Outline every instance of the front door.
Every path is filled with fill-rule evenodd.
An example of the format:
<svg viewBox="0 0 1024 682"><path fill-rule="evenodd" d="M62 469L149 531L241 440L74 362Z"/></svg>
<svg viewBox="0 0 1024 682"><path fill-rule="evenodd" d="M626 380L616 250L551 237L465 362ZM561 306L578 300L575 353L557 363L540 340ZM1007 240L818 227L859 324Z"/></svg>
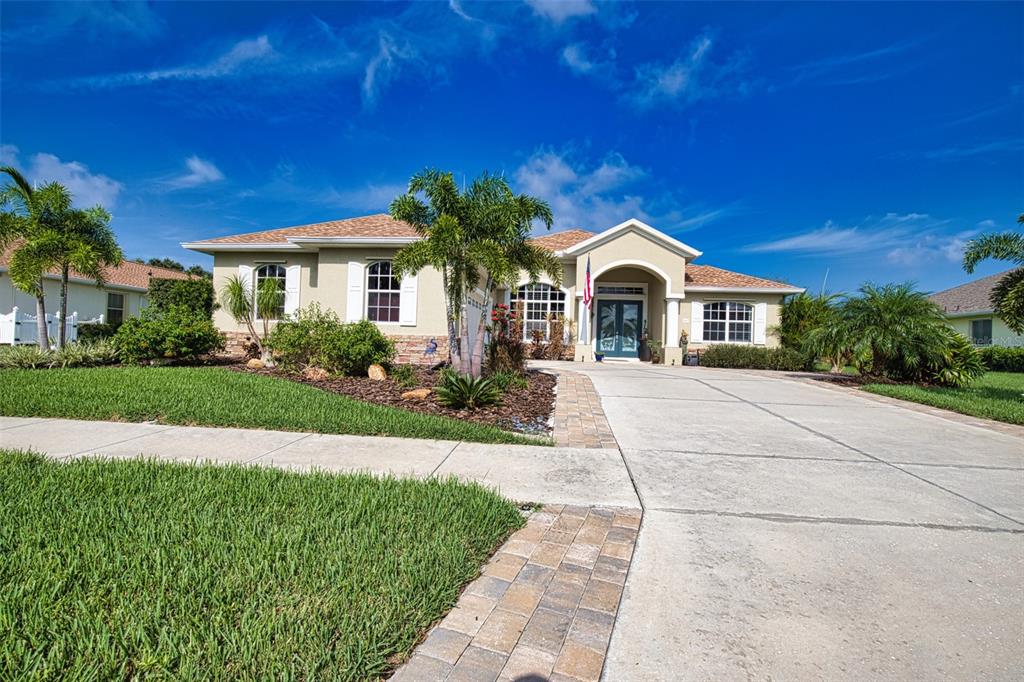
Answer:
<svg viewBox="0 0 1024 682"><path fill-rule="evenodd" d="M597 351L611 357L638 357L642 319L642 301L620 301L599 299L597 309Z"/></svg>

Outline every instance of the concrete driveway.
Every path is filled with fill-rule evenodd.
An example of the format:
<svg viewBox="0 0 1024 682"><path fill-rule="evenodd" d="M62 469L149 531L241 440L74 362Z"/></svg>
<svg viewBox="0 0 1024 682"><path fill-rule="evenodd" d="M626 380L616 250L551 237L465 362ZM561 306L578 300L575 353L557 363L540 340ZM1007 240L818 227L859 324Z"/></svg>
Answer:
<svg viewBox="0 0 1024 682"><path fill-rule="evenodd" d="M592 378L646 511L604 673L605 680L850 679L1019 679L1024 666L1024 439L820 387L754 372L623 364L574 366Z"/></svg>

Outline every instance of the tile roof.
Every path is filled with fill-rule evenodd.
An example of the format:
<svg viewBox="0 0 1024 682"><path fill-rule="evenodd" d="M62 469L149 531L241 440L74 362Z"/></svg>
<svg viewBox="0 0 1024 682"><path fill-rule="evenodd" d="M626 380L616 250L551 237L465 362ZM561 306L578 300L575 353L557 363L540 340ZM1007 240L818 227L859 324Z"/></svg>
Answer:
<svg viewBox="0 0 1024 682"><path fill-rule="evenodd" d="M571 229L548 234L531 240L535 245L555 251L559 251L567 249L595 235L595 233L580 229Z"/></svg>
<svg viewBox="0 0 1024 682"><path fill-rule="evenodd" d="M963 285L935 293L928 298L940 306L944 313L988 312L993 309L990 299L991 293L997 282L1011 270L1003 272L976 280Z"/></svg>
<svg viewBox="0 0 1024 682"><path fill-rule="evenodd" d="M151 278L162 279L191 279L195 276L176 270L148 265L125 260L119 266L105 268L104 275L105 279L108 284L147 290ZM5 251L0 253L0 267L6 270L10 257L18 244L13 244ZM85 280L92 283L92 279L72 270L69 277L73 280ZM51 269L48 274L52 276L59 276L59 270Z"/></svg>
<svg viewBox="0 0 1024 682"><path fill-rule="evenodd" d="M745 288L776 288L785 289L794 288L793 285L734 272L708 265L688 264L685 270L685 285L698 286L730 287Z"/></svg>
<svg viewBox="0 0 1024 682"><path fill-rule="evenodd" d="M286 243L287 238L300 237L351 238L368 237L417 237L415 229L407 223L395 220L387 214L374 215L296 226L228 236L194 242L194 244L261 244Z"/></svg>

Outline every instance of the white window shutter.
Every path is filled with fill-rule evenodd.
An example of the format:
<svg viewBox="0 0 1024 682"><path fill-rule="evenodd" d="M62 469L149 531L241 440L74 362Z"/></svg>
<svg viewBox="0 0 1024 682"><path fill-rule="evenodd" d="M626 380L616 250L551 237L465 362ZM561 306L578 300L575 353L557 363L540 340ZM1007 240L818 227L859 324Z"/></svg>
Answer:
<svg viewBox="0 0 1024 682"><path fill-rule="evenodd" d="M238 277L245 287L247 291L251 292L253 289L254 268L249 265L239 265L238 270Z"/></svg>
<svg viewBox="0 0 1024 682"><path fill-rule="evenodd" d="M400 282L400 299L399 322L402 326L416 326L417 300L417 275L413 274L402 278Z"/></svg>
<svg viewBox="0 0 1024 682"><path fill-rule="evenodd" d="M291 265L286 268L285 288L284 313L286 316L291 315L299 309L300 305L300 289L301 269L301 265Z"/></svg>
<svg viewBox="0 0 1024 682"><path fill-rule="evenodd" d="M761 302L754 305L753 343L759 345L766 345L766 329L767 303Z"/></svg>
<svg viewBox="0 0 1024 682"><path fill-rule="evenodd" d="M363 263L352 261L348 261L348 283L346 309L346 322L355 322L363 319L364 313L364 297L365 267Z"/></svg>
<svg viewBox="0 0 1024 682"><path fill-rule="evenodd" d="M689 341L699 343L703 342L703 324L704 320L703 311L703 302L693 301L691 304L691 331Z"/></svg>

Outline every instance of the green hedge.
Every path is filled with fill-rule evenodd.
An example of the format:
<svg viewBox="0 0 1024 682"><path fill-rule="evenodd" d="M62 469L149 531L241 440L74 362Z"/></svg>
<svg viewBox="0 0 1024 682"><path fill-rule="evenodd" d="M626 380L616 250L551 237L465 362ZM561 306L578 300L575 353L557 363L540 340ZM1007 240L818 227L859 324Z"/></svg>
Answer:
<svg viewBox="0 0 1024 682"><path fill-rule="evenodd" d="M214 326L210 318L182 306L175 306L165 310L148 307L142 310L141 315L125 320L113 338L113 343L122 362L131 364L160 359L190 359L220 350L224 347L224 339Z"/></svg>
<svg viewBox="0 0 1024 682"><path fill-rule="evenodd" d="M279 322L266 341L276 360L286 369L299 370L312 365L331 372L357 376L365 375L371 364L391 365L396 353L394 343L372 322L365 320L353 323L342 323L334 312L322 310L317 304L313 304L292 314L289 319Z"/></svg>
<svg viewBox="0 0 1024 682"><path fill-rule="evenodd" d="M753 346L724 344L716 344L709 347L700 354L700 364L704 366L724 368L798 371L808 369L812 363L804 353L788 348L769 348Z"/></svg>
<svg viewBox="0 0 1024 682"><path fill-rule="evenodd" d="M210 318L215 307L215 297L212 280L204 278L186 280L178 279L151 279L149 286L148 298L152 306L158 310L165 311L175 307L183 307L205 317Z"/></svg>
<svg viewBox="0 0 1024 682"><path fill-rule="evenodd" d="M1024 347L1007 347L992 346L978 349L986 369L991 371L1014 372L1024 372Z"/></svg>

